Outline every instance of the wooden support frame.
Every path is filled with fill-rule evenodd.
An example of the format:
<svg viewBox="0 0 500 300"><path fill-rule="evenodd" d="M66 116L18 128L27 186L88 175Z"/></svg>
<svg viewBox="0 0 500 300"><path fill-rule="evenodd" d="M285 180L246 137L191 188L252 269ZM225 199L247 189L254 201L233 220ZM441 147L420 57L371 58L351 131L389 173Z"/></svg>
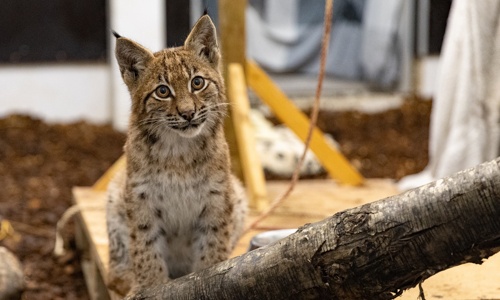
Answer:
<svg viewBox="0 0 500 300"><path fill-rule="evenodd" d="M256 64L249 60L246 65L248 84L261 100L268 105L278 118L296 134L301 140L305 141L308 132L309 124L309 120L287 97L272 81L268 75ZM328 143L320 129L316 127L313 132L310 147L332 178L337 180L342 183L352 185L359 185L363 183L363 178L360 174L348 161L342 154Z"/></svg>
<svg viewBox="0 0 500 300"><path fill-rule="evenodd" d="M256 148L255 137L249 116L250 112L250 107L248 97L244 71L242 65L235 63L231 63L228 68L228 95L231 100L232 119L238 145L240 160L242 165L244 181L247 188L247 193L249 194L250 206L260 211L265 209L268 205L264 175L260 160L256 152Z"/></svg>
<svg viewBox="0 0 500 300"><path fill-rule="evenodd" d="M97 191L106 191L109 183L117 172L122 169L125 169L126 165L126 159L125 155L123 155L105 172L93 186L92 188Z"/></svg>
<svg viewBox="0 0 500 300"><path fill-rule="evenodd" d="M308 118L299 110L293 104L286 96L254 62L247 62L245 52L246 46L245 11L247 4L247 0L219 0L219 14L220 20L219 25L224 66L223 71L226 83L230 82L228 67L231 63L237 63L242 66L246 77L247 83L263 102L269 105L279 119L293 131L305 142L309 126ZM332 178L342 183L352 185L361 185L364 179L360 174L339 151L327 143L321 131L315 127L313 134L310 147ZM250 158L240 157L249 151L240 149L241 145L231 122L234 117L231 112L226 122L226 136L230 149L233 168L238 177L244 178L245 166L243 161ZM248 188L256 185L248 183L248 176L245 180ZM230 96L228 101L233 104Z"/></svg>

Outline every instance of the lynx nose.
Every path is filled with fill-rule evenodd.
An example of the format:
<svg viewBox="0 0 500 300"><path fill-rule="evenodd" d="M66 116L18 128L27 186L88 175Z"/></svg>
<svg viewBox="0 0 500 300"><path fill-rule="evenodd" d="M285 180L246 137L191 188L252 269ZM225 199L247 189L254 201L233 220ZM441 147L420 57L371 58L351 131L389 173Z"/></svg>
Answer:
<svg viewBox="0 0 500 300"><path fill-rule="evenodd" d="M195 113L195 110L188 110L184 111L179 111L180 116L187 121L191 121L194 117Z"/></svg>

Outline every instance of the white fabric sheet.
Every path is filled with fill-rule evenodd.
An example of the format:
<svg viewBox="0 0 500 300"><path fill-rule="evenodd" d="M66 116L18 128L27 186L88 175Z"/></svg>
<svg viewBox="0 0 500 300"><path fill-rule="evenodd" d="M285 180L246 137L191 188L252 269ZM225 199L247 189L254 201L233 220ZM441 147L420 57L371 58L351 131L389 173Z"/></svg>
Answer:
<svg viewBox="0 0 500 300"><path fill-rule="evenodd" d="M452 5L441 56L441 63L438 78L438 86L431 117L430 146L429 152L430 162L423 172L403 178L399 183L400 190L404 190L416 187L495 158L499 153L500 72L500 0L455 0Z"/></svg>

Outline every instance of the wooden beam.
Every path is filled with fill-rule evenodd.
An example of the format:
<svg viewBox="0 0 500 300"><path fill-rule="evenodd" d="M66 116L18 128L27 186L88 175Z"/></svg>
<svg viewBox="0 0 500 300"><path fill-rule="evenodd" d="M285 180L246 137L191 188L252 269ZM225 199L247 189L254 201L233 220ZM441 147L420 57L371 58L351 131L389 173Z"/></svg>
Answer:
<svg viewBox="0 0 500 300"><path fill-rule="evenodd" d="M250 87L257 95L260 99L268 105L276 116L298 136L301 140L305 141L308 132L309 124L309 120L305 114L301 112L273 82L265 72L257 65L253 62L247 61L247 80ZM333 147L328 143L320 129L316 127L313 132L310 147L331 177L342 183L352 185L358 185L362 183L364 179L360 174L338 150Z"/></svg>
<svg viewBox="0 0 500 300"><path fill-rule="evenodd" d="M242 164L245 185L248 193L251 207L260 210L264 210L268 205L264 174L261 163L256 151L255 134L249 117L250 111L250 107L248 98L244 72L241 64L231 63L228 70L228 95L231 100L231 105L233 120L233 127L235 131L238 144L239 154L240 160Z"/></svg>
<svg viewBox="0 0 500 300"><path fill-rule="evenodd" d="M125 155L122 155L107 171L103 174L93 186L92 188L97 191L106 191L109 183L117 172L122 169L125 169L126 165L126 160Z"/></svg>
<svg viewBox="0 0 500 300"><path fill-rule="evenodd" d="M247 5L247 0L219 0L219 31L223 61L222 71L226 82L227 80L228 65L231 63L238 63L245 67L245 47L246 43L245 24L245 9ZM230 111L225 123L225 132L230 151L232 166L234 174L243 180L243 175L242 164L239 155L239 151L234 130L232 126L232 116Z"/></svg>
<svg viewBox="0 0 500 300"><path fill-rule="evenodd" d="M245 69L246 51L245 11L247 4L247 0L219 0L219 28L222 52L224 64L224 73L227 74L229 64L234 63L240 63Z"/></svg>

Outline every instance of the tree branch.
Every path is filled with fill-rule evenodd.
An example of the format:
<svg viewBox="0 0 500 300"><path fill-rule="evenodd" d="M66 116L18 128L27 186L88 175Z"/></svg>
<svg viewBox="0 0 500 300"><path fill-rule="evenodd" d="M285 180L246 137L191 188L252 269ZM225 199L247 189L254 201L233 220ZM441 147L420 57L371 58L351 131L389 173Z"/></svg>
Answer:
<svg viewBox="0 0 500 300"><path fill-rule="evenodd" d="M396 196L340 212L320 222L303 226L294 234L270 246L261 248L206 269L139 293L130 299L357 299L391 299L436 273L451 267L469 262L478 263L500 250L500 158Z"/></svg>

